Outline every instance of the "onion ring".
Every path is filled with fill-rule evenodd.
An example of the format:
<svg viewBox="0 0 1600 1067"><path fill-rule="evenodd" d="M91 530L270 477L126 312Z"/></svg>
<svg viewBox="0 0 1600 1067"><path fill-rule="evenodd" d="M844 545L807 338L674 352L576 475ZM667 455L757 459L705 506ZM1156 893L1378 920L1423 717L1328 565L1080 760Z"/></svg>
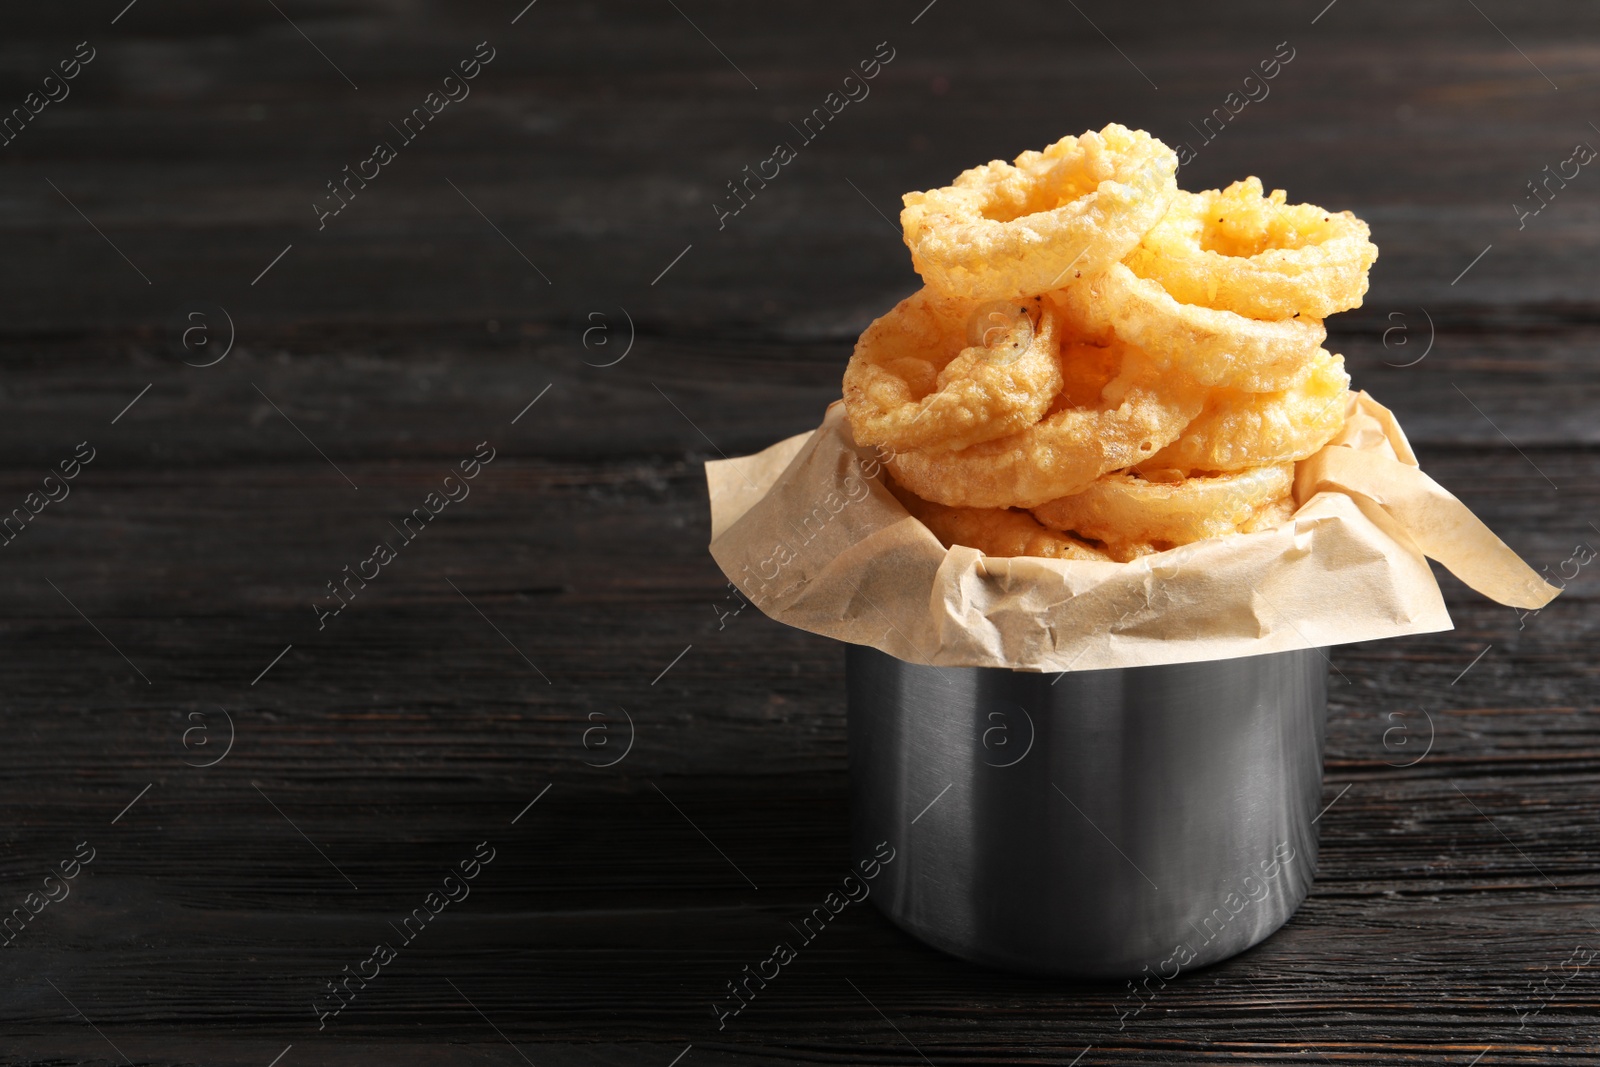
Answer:
<svg viewBox="0 0 1600 1067"><path fill-rule="evenodd" d="M889 460L888 466L899 483L925 500L957 507L1031 507L1086 489L1100 474L1129 467L1154 455L1177 437L1204 406L1205 391L1194 387L1180 388L1171 374L1162 376L1144 354L1129 344L1111 342L1120 352L1120 375L1103 389L1100 405L1065 408L1023 431L956 451L900 453Z"/></svg>
<svg viewBox="0 0 1600 1067"><path fill-rule="evenodd" d="M1215 475L1190 477L1176 482L1156 482L1122 472L1101 477L1084 492L1033 508L1033 515L1047 527L1104 543L1112 558L1123 559L1208 538L1239 532L1241 525L1255 520L1263 507L1284 500L1293 486L1294 464L1282 463Z"/></svg>
<svg viewBox="0 0 1600 1067"><path fill-rule="evenodd" d="M1180 471L1230 471L1263 464L1273 464L1305 459L1321 449L1343 426L1349 380L1341 356L1320 351L1312 361L1308 378L1290 390L1270 393L1250 393L1217 389L1208 398L1204 409L1176 440L1138 467L1147 472L1170 468Z"/></svg>
<svg viewBox="0 0 1600 1067"><path fill-rule="evenodd" d="M942 298L923 288L871 324L857 342L843 380L843 396L856 442L895 450L960 448L1020 431L1041 419L1062 383L1056 340L1056 313L1037 299L1008 303L1001 308L975 307L969 302ZM979 344L964 346L969 322L980 328Z"/></svg>
<svg viewBox="0 0 1600 1067"><path fill-rule="evenodd" d="M962 172L949 187L904 194L901 224L916 269L931 289L970 299L1002 299L1038 294L1060 286L1068 269L1091 275L1124 258L1166 211L1175 194L1176 154L1150 134L1111 123L1101 131L1065 137L1041 151L1024 151L1011 165L999 160Z"/></svg>
<svg viewBox="0 0 1600 1067"><path fill-rule="evenodd" d="M1273 529L1291 519L1297 507L1291 495L1263 504L1246 520L1240 523L1236 529L1223 533L1253 533ZM1099 549L1107 558L1115 562L1126 563L1144 556L1170 550L1178 546L1172 544L1121 540L1102 544Z"/></svg>
<svg viewBox="0 0 1600 1067"><path fill-rule="evenodd" d="M1335 214L1310 204L1287 205L1283 189L1264 196L1260 179L1252 177L1223 189L1196 193L1180 192L1167 211L1125 261L1136 275L1159 282L1178 302L1233 312L1256 319L1286 319L1298 314L1318 319L1360 306L1368 287L1367 272L1379 254L1366 223L1347 211Z"/></svg>
<svg viewBox="0 0 1600 1067"><path fill-rule="evenodd" d="M1306 362L1327 337L1321 320L1305 316L1269 322L1251 319L1232 312L1177 302L1157 281L1137 277L1125 264L1114 263L1099 275L1051 294L1075 326L1092 335L1110 333L1145 350L1161 367L1176 367L1206 386L1223 386L1257 393L1288 388L1306 376Z"/></svg>
<svg viewBox="0 0 1600 1067"><path fill-rule="evenodd" d="M1035 556L1044 558L1104 561L1110 559L1105 553L1071 536L1048 529L1026 511L997 508L956 508L926 501L897 484L890 477L885 484L912 516L919 520L947 548L959 545L971 548L993 557Z"/></svg>

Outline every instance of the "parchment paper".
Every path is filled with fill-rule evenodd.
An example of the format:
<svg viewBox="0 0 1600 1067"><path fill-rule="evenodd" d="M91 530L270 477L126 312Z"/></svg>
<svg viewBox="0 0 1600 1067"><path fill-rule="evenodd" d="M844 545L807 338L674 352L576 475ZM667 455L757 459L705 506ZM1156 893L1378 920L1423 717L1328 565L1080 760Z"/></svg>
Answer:
<svg viewBox="0 0 1600 1067"><path fill-rule="evenodd" d="M1274 530L1198 542L1126 563L990 557L964 546L947 549L881 485L883 455L855 444L841 401L830 406L821 426L750 456L706 463L712 514L711 554L740 591L771 618L808 631L878 649L904 660L938 666L987 666L1039 671L1081 670L1219 659L1451 629L1451 622L1425 556L1435 558L1469 586L1500 603L1522 608L1540 608L1558 594L1452 495L1422 472L1393 414L1362 391L1349 399L1346 425L1338 437L1297 468L1294 518Z"/></svg>

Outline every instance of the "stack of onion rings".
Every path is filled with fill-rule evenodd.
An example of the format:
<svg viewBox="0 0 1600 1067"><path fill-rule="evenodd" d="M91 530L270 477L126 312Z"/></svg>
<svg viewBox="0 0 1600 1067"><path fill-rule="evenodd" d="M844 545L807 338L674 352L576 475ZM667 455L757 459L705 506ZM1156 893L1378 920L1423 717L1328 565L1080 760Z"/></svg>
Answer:
<svg viewBox="0 0 1600 1067"><path fill-rule="evenodd" d="M856 440L890 449L891 487L910 512L947 545L962 544L996 556L1127 560L1213 537L1269 529L1291 518L1294 464L1320 450L1342 427L1349 382L1341 357L1324 351L1324 316L1360 305L1377 251L1362 220L1311 205L1290 205L1281 189L1266 195L1256 177L1201 194L1177 190L1173 153L1148 134L1114 125L965 172L948 188L906 194L901 226L925 287L863 333L844 378L845 403Z"/></svg>

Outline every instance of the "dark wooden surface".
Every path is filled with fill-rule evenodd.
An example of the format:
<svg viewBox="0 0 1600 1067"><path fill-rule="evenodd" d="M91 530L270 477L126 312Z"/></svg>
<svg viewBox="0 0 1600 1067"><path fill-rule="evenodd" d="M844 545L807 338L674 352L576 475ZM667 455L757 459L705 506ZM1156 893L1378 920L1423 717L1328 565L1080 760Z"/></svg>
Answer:
<svg viewBox="0 0 1600 1067"><path fill-rule="evenodd" d="M709 1003L838 878L848 855L841 649L747 611L720 628L701 463L810 428L833 396L855 332L916 283L889 217L901 191L941 184L962 167L1116 119L1177 141L1285 39L1296 57L1181 176L1194 189L1254 173L1296 197L1360 212L1382 248L1366 306L1333 324L1356 381L1400 413L1424 463L1532 562L1555 571L1579 541L1598 544L1600 174L1585 170L1521 231L1512 208L1542 169L1599 140L1600 14L1575 1L1524 10L1503 0L1112 5L991 2L783 5L552 0L501 2L97 0L7 11L0 54L0 105L13 106L84 38L99 52L62 100L0 150L0 510L15 506L82 440L98 450L71 490L1 551L0 906L13 908L82 840L97 851L72 888L0 952L0 1056L6 1064L562 1064L950 1063L1600 1064L1600 965L1562 970L1575 948L1600 948L1600 726L1595 717L1593 571L1527 625L1444 576L1455 632L1336 649L1318 883L1289 926L1251 953L1182 979L1119 1030L1125 988L1018 978L963 965L909 940L870 909L851 909L748 1010L719 1033ZM320 633L310 604L484 439L499 451L471 490ZM465 102L451 105L321 233L310 204L483 39L498 51ZM320 1033L311 1002L484 839L496 861ZM711 203L885 39L895 60L749 207L719 232ZM621 706L638 726L628 758L598 770L583 731ZM1433 721L1434 747L1415 767L1386 729ZM197 321L234 347L220 364L179 342Z"/></svg>

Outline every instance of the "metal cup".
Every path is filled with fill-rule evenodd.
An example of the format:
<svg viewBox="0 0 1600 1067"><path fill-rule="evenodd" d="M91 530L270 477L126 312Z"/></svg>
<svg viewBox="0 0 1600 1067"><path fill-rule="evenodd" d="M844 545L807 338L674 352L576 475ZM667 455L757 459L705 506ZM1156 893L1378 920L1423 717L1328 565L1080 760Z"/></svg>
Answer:
<svg viewBox="0 0 1600 1067"><path fill-rule="evenodd" d="M855 856L871 856L882 841L894 850L871 895L888 917L915 937L958 957L1004 969L1081 977L1174 976L1256 945L1288 920L1309 890L1315 869L1328 667L1323 651L1311 649L1208 662L1049 674L990 668L938 668L907 663L872 649L851 645L847 658L850 777Z"/></svg>

